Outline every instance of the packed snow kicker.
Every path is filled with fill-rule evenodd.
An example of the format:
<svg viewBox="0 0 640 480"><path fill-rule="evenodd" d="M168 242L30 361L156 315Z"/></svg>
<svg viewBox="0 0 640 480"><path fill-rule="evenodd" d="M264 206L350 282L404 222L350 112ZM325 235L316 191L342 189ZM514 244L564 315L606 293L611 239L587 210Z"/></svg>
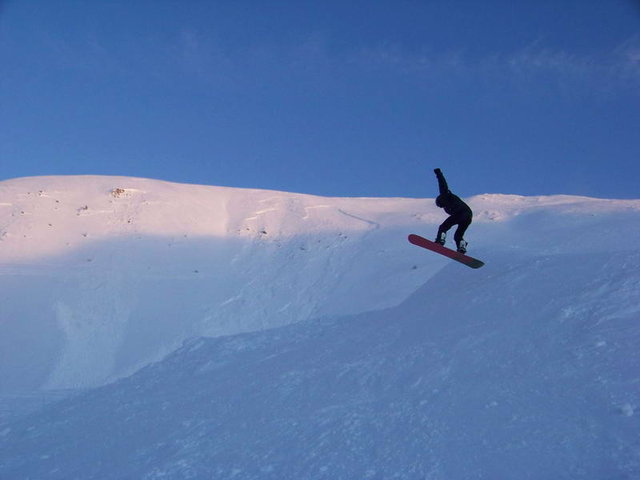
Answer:
<svg viewBox="0 0 640 480"><path fill-rule="evenodd" d="M466 236L470 252L487 262L481 270L472 270L407 243L407 233L433 238L442 217L432 199L326 198L292 193L187 185L124 177L38 177L0 182L0 393L0 478L97 479L144 478L298 479L639 478L640 332L640 200L605 200L564 196L542 197L483 195L468 199L475 219Z"/></svg>

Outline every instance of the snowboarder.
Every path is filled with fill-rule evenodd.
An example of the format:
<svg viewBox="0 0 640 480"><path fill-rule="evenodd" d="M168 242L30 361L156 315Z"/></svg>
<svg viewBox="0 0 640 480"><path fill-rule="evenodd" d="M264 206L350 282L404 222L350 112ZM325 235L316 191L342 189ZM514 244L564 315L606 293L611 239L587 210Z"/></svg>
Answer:
<svg viewBox="0 0 640 480"><path fill-rule="evenodd" d="M444 209L449 216L439 227L435 242L444 245L447 231L455 225L459 225L454 234L454 238L457 247L457 251L464 254L467 250L467 243L463 237L465 232L472 221L472 210L464 201L449 190L447 183L440 169L436 168L434 171L438 180L440 194L438 196L435 201L437 206Z"/></svg>

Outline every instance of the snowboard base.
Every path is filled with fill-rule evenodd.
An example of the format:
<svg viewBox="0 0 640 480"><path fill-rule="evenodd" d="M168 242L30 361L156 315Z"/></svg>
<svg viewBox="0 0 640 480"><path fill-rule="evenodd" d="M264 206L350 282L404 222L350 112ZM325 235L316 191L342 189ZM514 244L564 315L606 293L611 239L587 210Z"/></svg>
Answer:
<svg viewBox="0 0 640 480"><path fill-rule="evenodd" d="M443 246L418 235L411 234L407 237L410 243L435 252L475 269L482 267L484 262L469 256Z"/></svg>

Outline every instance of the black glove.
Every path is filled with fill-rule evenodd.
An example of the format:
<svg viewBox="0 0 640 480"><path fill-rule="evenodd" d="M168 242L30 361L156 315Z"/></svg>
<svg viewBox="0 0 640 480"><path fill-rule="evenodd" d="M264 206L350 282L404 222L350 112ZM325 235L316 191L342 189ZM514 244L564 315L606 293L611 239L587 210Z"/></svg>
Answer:
<svg viewBox="0 0 640 480"><path fill-rule="evenodd" d="M437 176L442 175L442 173L440 169L441 168L436 168L435 167L434 172Z"/></svg>

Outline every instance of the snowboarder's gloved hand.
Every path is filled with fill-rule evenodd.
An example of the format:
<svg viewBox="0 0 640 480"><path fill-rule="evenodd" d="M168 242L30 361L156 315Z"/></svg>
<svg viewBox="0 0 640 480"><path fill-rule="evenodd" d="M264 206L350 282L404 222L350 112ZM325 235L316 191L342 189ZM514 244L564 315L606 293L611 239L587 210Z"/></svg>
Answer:
<svg viewBox="0 0 640 480"><path fill-rule="evenodd" d="M442 173L440 169L441 168L438 168L434 169L435 174L437 175L441 175Z"/></svg>

